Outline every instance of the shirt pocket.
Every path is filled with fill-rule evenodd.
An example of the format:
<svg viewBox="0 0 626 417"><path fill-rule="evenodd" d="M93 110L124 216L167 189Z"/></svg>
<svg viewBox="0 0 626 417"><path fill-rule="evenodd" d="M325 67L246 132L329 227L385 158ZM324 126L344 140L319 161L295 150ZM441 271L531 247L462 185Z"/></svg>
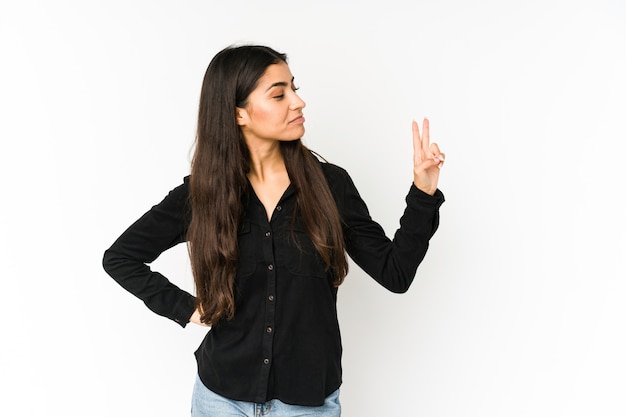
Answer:
<svg viewBox="0 0 626 417"><path fill-rule="evenodd" d="M287 270L290 274L301 277L324 278L328 277L326 266L310 238L303 228L296 228L292 231L287 233L286 239L283 240L285 245L284 250L284 263Z"/></svg>
<svg viewBox="0 0 626 417"><path fill-rule="evenodd" d="M238 257L236 273L236 277L246 277L252 275L255 271L256 265L255 261L256 247L254 235L249 221L244 221L240 226L238 232Z"/></svg>

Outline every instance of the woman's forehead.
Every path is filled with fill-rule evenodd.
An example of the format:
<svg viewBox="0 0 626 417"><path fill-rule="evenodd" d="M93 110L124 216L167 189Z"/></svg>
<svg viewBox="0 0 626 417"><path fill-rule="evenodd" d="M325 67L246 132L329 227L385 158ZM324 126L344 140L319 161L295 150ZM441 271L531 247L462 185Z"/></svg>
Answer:
<svg viewBox="0 0 626 417"><path fill-rule="evenodd" d="M267 67L263 75L259 80L258 86L266 90L275 86L288 86L292 84L294 78L287 64L283 62L275 64L273 64Z"/></svg>

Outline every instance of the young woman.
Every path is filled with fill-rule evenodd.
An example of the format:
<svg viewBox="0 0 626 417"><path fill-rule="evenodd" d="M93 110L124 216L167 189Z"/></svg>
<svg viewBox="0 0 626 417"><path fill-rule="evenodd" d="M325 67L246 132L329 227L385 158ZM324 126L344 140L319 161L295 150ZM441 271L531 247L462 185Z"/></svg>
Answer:
<svg viewBox="0 0 626 417"><path fill-rule="evenodd" d="M392 241L372 218L346 170L320 159L302 144L305 103L298 95L285 55L264 46L249 45L225 48L214 57L205 74L200 100L196 144L189 177L125 231L104 254L103 268L123 287L142 300L153 312L172 319L184 327L188 322L211 327L196 353L199 374L193 391L192 416L254 416L261 412L276 416L340 416L339 389L341 382L341 341L336 309L337 291L348 271L347 255L381 285L393 292L407 291L440 221L438 211L445 198L436 187L444 157L435 143L430 145L428 119L421 128L413 121L414 160L413 180L406 198L407 206ZM184 291L147 265L169 248L187 241L196 288L195 297Z"/></svg>

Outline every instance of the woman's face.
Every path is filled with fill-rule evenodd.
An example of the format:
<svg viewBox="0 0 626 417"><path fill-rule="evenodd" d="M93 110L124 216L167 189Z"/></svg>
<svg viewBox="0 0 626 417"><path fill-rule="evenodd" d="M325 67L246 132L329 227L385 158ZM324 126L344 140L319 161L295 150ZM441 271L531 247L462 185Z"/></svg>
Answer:
<svg viewBox="0 0 626 417"><path fill-rule="evenodd" d="M297 95L293 77L287 64L281 63L270 65L266 70L263 76L259 79L257 87L248 95L247 104L244 108L237 108L237 120L248 145L253 146L266 141L287 141L296 140L302 137L305 130L302 110L305 106L304 101Z"/></svg>

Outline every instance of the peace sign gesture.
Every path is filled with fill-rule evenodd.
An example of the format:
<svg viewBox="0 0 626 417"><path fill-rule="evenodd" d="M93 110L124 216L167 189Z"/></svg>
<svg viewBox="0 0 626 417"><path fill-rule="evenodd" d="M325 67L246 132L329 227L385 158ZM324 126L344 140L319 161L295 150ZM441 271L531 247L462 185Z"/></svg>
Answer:
<svg viewBox="0 0 626 417"><path fill-rule="evenodd" d="M429 129L429 122L427 118L423 119L422 132L421 136L417 121L412 122L413 143L414 151L414 183L417 188L433 196L437 188L440 170L444 162L445 154L441 153L436 143L430 144Z"/></svg>

